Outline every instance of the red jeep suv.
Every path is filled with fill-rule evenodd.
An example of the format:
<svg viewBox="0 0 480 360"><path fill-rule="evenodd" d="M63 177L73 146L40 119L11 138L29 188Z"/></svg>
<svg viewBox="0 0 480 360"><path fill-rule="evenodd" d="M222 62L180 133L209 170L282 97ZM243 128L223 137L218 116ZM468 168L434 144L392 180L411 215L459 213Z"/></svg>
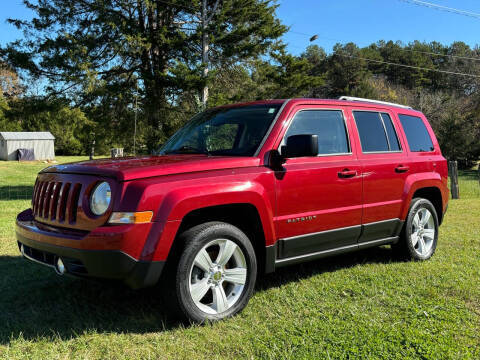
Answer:
<svg viewBox="0 0 480 360"><path fill-rule="evenodd" d="M438 233L448 202L447 165L431 127L423 114L405 106L364 99L342 97L338 100L304 99L258 101L214 108L198 114L180 130L159 150L158 155L89 161L49 167L39 173L35 185L31 208L17 215L16 230L19 249L25 258L53 268L58 274L122 280L135 289L157 284L162 274L162 289L186 318L193 321L218 320L237 313L245 307L252 294L258 272L269 273L280 267L389 243L394 250L416 260L426 260L432 256L437 245Z"/></svg>

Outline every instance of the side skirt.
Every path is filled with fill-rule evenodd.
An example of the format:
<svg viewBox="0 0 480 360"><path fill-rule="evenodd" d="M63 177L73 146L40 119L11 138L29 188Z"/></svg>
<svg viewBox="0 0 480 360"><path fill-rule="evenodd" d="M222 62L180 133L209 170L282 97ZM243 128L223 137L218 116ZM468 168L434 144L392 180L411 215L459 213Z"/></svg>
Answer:
<svg viewBox="0 0 480 360"><path fill-rule="evenodd" d="M266 255L265 272L268 273L274 272L276 268L314 260L322 258L356 251L368 248L382 245L395 243L399 241L399 236L404 222L398 219L389 220L366 224L356 227L332 230L326 231L321 233L307 234L287 239L280 239L273 245L266 247ZM344 236L347 229L355 243L328 249L319 249L319 244L314 240L318 240L322 243L328 238L337 238L334 233L338 232ZM296 250L306 250L307 247L301 245L308 245L311 251L298 254L292 254ZM285 247L286 244L293 244L293 242L299 242L298 246L288 247L289 252ZM353 229L360 229L357 234Z"/></svg>

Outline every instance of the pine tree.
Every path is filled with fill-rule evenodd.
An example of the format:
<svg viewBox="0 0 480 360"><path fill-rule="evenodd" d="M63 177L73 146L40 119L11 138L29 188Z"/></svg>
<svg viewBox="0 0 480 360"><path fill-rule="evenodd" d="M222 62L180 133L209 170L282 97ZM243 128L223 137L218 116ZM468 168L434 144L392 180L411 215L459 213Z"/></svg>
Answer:
<svg viewBox="0 0 480 360"><path fill-rule="evenodd" d="M26 39L12 43L3 51L10 64L27 71L32 75L46 78L52 86L47 90L51 95L71 91L77 96L81 94L79 101L95 103L99 89L113 89L117 92L134 88L137 81L143 96L144 111L149 129L147 143L150 150L155 148L160 138L172 132L164 116L166 110L175 105L183 91L201 90L209 78L203 77L203 69L207 64L202 63L201 52L202 35L206 32L210 49L209 56L213 68L257 57L266 53L270 46L287 30L275 16L276 4L269 0L207 0L207 11L212 18L205 29L200 22L202 0L40 0L36 1L24 0L24 4L35 13L31 21L8 20L27 34Z"/></svg>

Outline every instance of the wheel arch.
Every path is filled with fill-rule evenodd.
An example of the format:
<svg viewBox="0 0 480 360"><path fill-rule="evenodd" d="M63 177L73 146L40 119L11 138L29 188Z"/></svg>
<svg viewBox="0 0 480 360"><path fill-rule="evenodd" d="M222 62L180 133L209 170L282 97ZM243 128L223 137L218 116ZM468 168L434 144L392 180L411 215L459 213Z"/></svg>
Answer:
<svg viewBox="0 0 480 360"><path fill-rule="evenodd" d="M177 231L167 260L176 256L183 245L178 243L178 236L188 229L205 222L216 221L224 222L235 226L245 233L252 243L257 258L258 268L265 269L266 247L267 241L261 217L257 208L252 203L233 203L231 204L224 204L198 208L190 211L183 217Z"/></svg>
<svg viewBox="0 0 480 360"><path fill-rule="evenodd" d="M439 225L443 222L443 207L442 196L441 192L439 188L434 186L429 187L423 187L418 189L414 192L412 196L412 200L416 198L423 198L429 200L433 205L437 213Z"/></svg>
<svg viewBox="0 0 480 360"><path fill-rule="evenodd" d="M416 197L422 197L432 202L437 213L439 224L443 221L443 217L448 203L448 196L449 196L447 187L440 174L433 172L427 172L423 173L418 173L410 175L406 180L404 189L403 204L401 215L402 220L406 219L409 211L412 200Z"/></svg>

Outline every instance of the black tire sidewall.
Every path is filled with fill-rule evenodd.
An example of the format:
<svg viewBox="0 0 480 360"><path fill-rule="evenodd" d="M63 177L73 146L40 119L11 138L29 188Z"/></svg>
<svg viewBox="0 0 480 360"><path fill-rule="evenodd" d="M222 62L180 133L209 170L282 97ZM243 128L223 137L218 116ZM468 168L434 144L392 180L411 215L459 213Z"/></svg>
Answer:
<svg viewBox="0 0 480 360"><path fill-rule="evenodd" d="M412 258L416 260L426 260L432 257L435 252L437 245L438 240L439 230L438 216L435 208L432 203L428 200L423 198L414 198L412 202L407 219L405 226L404 237L405 245L409 255ZM412 234L412 225L414 217L420 208L424 208L430 211L434 219L435 233L432 246L430 252L425 255L421 255L416 252L410 239Z"/></svg>
<svg viewBox="0 0 480 360"><path fill-rule="evenodd" d="M234 315L241 311L247 304L253 292L256 280L257 270L257 262L254 249L248 237L238 228L230 224L219 222L212 222L199 225L185 232L182 236L186 244L178 263L176 274L176 295L179 307L188 320L195 322L214 321L223 319ZM237 302L228 310L220 314L209 314L202 311L196 306L191 296L189 288L190 284L190 271L195 258L198 253L205 245L214 240L219 238L231 240L239 246L243 253L247 266L247 278L244 290Z"/></svg>

